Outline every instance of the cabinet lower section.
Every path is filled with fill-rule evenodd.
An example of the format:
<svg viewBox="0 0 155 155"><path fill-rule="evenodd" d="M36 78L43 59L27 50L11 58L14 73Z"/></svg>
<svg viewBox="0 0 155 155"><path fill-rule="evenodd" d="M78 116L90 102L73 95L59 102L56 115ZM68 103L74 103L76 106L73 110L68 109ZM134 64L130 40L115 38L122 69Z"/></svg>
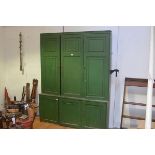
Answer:
<svg viewBox="0 0 155 155"><path fill-rule="evenodd" d="M40 115L40 119L44 121L53 122L55 122L62 125L67 126L78 128L107 128L107 118L108 120L107 113L108 115L107 104L109 103L102 101L90 100L82 98L65 97L61 96L57 96L47 95L41 94L39 97L39 102L40 106L39 107Z"/></svg>

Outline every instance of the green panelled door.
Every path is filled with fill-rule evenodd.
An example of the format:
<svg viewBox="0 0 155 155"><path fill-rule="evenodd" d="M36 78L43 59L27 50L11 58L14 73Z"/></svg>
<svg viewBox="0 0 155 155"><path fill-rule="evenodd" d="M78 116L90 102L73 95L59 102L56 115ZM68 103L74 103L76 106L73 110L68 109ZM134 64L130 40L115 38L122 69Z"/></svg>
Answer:
<svg viewBox="0 0 155 155"><path fill-rule="evenodd" d="M109 100L109 76L110 52L110 37L109 32L88 32L84 33L84 65L85 71L84 75L85 89L85 96L89 98L96 99Z"/></svg>
<svg viewBox="0 0 155 155"><path fill-rule="evenodd" d="M58 122L58 98L55 96L40 95L39 98L39 107L40 119L45 121L54 122Z"/></svg>
<svg viewBox="0 0 155 155"><path fill-rule="evenodd" d="M45 93L60 94L60 34L41 34L41 65L42 85L42 92Z"/></svg>
<svg viewBox="0 0 155 155"><path fill-rule="evenodd" d="M61 95L68 96L82 96L82 92L83 72L83 42L82 35L77 33L66 33L61 35L61 75Z"/></svg>

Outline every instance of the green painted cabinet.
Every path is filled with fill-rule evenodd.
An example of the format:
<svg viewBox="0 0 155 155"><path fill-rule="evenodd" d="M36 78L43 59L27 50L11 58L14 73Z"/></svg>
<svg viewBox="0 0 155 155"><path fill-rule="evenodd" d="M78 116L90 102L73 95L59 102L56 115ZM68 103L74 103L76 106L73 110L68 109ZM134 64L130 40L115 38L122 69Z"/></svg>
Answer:
<svg viewBox="0 0 155 155"><path fill-rule="evenodd" d="M60 124L80 128L107 128L108 124L108 115L109 88L110 59L111 32L109 31L103 31L99 32L80 32L76 33L72 32L63 33L47 34L41 34L41 73L42 93L40 96L40 116L43 120L47 121L51 121L55 120Z"/></svg>
<svg viewBox="0 0 155 155"><path fill-rule="evenodd" d="M39 97L39 107L40 119L45 121L52 122L58 122L58 98L57 96L41 95Z"/></svg>

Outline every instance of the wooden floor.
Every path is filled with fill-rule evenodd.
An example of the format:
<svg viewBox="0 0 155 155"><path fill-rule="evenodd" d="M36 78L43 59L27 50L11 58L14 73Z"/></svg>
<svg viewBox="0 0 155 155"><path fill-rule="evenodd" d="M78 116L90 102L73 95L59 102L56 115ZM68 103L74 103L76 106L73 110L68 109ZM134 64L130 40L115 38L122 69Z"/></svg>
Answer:
<svg viewBox="0 0 155 155"><path fill-rule="evenodd" d="M33 129L69 129L69 127L60 126L60 125L52 123L44 122L40 122L40 118L38 117L36 117L34 122L33 125Z"/></svg>

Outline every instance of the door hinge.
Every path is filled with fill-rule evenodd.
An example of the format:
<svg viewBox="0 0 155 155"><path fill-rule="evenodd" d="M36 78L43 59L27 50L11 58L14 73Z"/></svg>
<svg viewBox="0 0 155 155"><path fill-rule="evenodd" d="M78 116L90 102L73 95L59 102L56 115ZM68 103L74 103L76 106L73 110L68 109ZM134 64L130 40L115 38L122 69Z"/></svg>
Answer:
<svg viewBox="0 0 155 155"><path fill-rule="evenodd" d="M114 70L110 70L110 74L114 73L115 71L115 76L117 77L119 70L117 69L112 69Z"/></svg>

